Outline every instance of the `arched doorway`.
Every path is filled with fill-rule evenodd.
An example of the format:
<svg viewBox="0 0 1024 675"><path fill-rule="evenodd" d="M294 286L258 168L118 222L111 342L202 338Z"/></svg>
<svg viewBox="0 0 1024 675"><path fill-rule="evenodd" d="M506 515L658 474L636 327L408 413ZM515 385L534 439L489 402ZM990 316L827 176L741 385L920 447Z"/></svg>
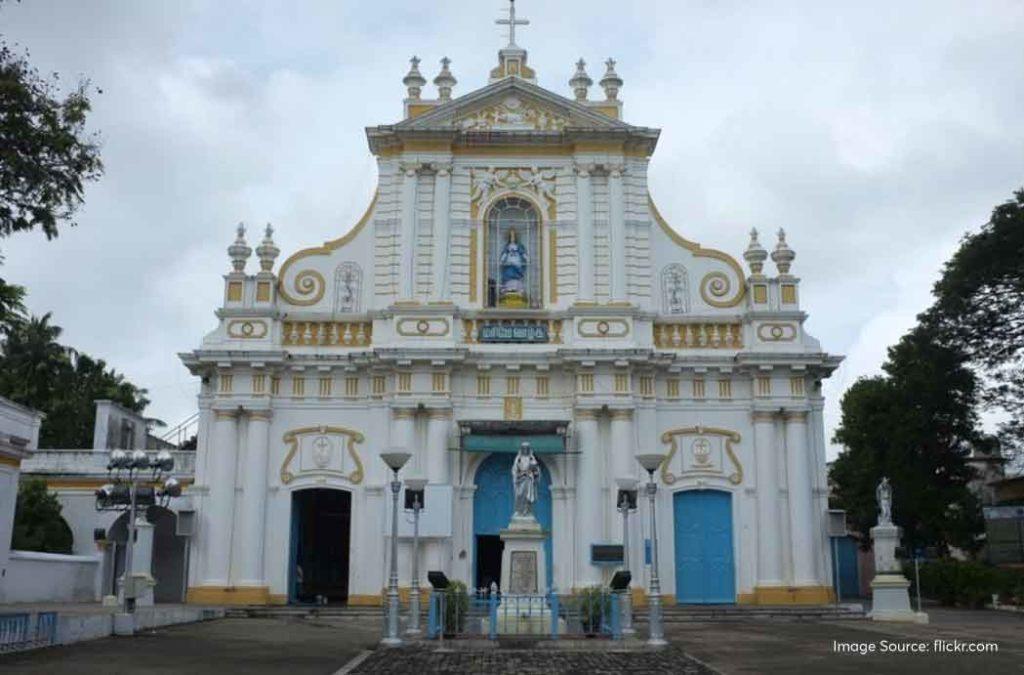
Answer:
<svg viewBox="0 0 1024 675"><path fill-rule="evenodd" d="M294 603L345 603L348 597L351 517L351 493L343 490L318 488L295 491L292 495L292 508L289 576L289 602Z"/></svg>
<svg viewBox="0 0 1024 675"><path fill-rule="evenodd" d="M727 604L735 602L734 563L732 527L732 495L728 492L713 490L678 491L674 496L675 576L677 602L684 604Z"/></svg>
<svg viewBox="0 0 1024 675"><path fill-rule="evenodd" d="M476 471L473 515L474 549L473 579L476 588L488 588L492 582L501 585L501 565L503 545L499 535L501 530L508 527L512 515L514 502L511 473L515 453L493 453L484 460ZM547 586L552 586L552 508L550 492L550 475L540 458L541 476L535 513L542 528L549 533L545 546Z"/></svg>
<svg viewBox="0 0 1024 675"><path fill-rule="evenodd" d="M156 583L153 589L154 603L180 603L184 601L186 584L186 572L187 538L176 535L176 514L169 509L159 506L150 506L146 512L146 519L154 526L151 573ZM103 586L115 594L117 587L117 581L122 575L124 571L125 548L127 539L127 512L118 517L108 531L108 540L114 542L115 548L113 569L110 577Z"/></svg>

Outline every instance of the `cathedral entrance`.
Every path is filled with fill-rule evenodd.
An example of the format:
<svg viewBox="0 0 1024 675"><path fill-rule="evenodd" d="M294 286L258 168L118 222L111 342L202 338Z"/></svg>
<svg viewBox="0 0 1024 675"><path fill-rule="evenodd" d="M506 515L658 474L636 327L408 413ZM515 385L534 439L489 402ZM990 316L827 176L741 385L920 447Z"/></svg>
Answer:
<svg viewBox="0 0 1024 675"><path fill-rule="evenodd" d="M474 494L474 552L473 557L474 565L473 580L476 588L488 588L492 582L501 586L503 544L499 536L501 530L508 527L513 512L514 500L512 481L512 464L516 455L512 452L493 452L482 462L476 472L475 479L476 490ZM552 529L552 508L550 492L550 476L542 460L538 458L541 468L541 478L538 487L535 514L542 528L550 533ZM544 542L547 574L546 586L550 588L552 576L552 559L551 536Z"/></svg>
<svg viewBox="0 0 1024 675"><path fill-rule="evenodd" d="M289 603L345 603L348 598L349 563L351 518L351 494L347 491L331 489L308 489L294 492L292 498L291 542L289 576Z"/></svg>

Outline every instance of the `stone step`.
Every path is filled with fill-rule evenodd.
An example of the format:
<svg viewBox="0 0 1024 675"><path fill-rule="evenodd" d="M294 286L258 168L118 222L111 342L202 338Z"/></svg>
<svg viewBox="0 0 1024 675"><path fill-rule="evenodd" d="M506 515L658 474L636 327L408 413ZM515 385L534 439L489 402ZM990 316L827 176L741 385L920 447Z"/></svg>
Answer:
<svg viewBox="0 0 1024 675"><path fill-rule="evenodd" d="M711 621L798 621L851 620L862 619L866 617L865 611L861 605L824 606L702 606L698 605L688 606L676 605L663 607L663 622L668 623L677 623ZM645 607L634 611L634 622L646 624L648 615Z"/></svg>
<svg viewBox="0 0 1024 675"><path fill-rule="evenodd" d="M384 610L380 607L350 607L342 605L328 606L254 606L232 607L226 610L226 616L230 618L297 618L362 617L381 618Z"/></svg>

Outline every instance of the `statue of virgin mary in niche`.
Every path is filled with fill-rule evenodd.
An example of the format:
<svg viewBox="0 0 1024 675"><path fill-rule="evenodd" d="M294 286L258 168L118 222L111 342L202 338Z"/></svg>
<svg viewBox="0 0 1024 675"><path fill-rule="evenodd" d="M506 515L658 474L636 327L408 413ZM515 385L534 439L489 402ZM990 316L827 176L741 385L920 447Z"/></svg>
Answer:
<svg viewBox="0 0 1024 675"><path fill-rule="evenodd" d="M518 241L516 229L510 228L508 235L508 240L501 253L499 259L500 282L499 289L499 306L513 308L528 308L528 302L525 281L529 258L525 247Z"/></svg>

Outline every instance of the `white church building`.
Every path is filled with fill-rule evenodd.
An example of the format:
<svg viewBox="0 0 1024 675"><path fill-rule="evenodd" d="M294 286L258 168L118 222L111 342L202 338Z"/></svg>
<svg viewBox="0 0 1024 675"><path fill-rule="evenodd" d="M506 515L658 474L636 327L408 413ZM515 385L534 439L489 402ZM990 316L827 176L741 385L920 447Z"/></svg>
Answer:
<svg viewBox="0 0 1024 675"><path fill-rule="evenodd" d="M521 442L529 441L543 469L535 512L545 532L546 586L562 591L606 583L623 564L633 572L635 601L643 604L650 559L647 505L631 517L628 562L616 560L623 529L615 498L619 485L647 478L634 456L657 451L668 455L657 473L661 586L668 603L813 604L832 600L821 383L841 362L804 331L798 279L790 271L795 256L782 233L769 245L752 233L741 263L727 253L703 247L665 221L648 192L648 170L660 130L626 123L614 60L607 61L596 98L582 59L564 95L541 88L524 50L513 33L484 86L457 98L447 58L434 80L438 97L426 99L418 59L411 60L402 120L365 130L380 180L364 216L330 241L279 258L269 226L250 246L241 227L233 243L217 327L181 360L202 381L195 481L188 489L197 516L188 570L188 600L216 604L284 604L316 601L381 604L390 549L389 472L379 454L398 448L413 454L400 476L428 480L421 524L421 587L432 569L479 589L503 578L501 531L512 513L511 462ZM409 587L412 524L405 511L400 514L399 573L403 589Z"/></svg>

